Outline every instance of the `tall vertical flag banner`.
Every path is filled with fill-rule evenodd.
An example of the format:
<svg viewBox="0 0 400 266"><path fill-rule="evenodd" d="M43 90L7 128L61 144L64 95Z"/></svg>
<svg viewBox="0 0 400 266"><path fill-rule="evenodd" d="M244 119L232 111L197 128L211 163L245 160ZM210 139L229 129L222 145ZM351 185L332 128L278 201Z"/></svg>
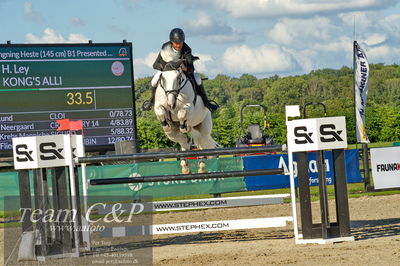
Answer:
<svg viewBox="0 0 400 266"><path fill-rule="evenodd" d="M366 54L357 42L358 41L354 41L354 45L353 49L354 53L354 74L355 112L356 134L358 144L359 143L370 143L366 133L365 122L366 103L367 99L368 90L369 72L369 66Z"/></svg>

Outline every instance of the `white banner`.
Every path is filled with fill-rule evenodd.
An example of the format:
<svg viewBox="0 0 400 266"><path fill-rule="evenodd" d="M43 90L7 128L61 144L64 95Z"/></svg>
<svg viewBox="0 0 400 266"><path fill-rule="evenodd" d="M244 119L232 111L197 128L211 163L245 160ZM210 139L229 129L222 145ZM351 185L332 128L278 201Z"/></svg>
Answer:
<svg viewBox="0 0 400 266"><path fill-rule="evenodd" d="M376 148L370 149L371 157L372 176L374 181L374 185L375 189L400 188L400 147L390 147L386 148Z"/></svg>
<svg viewBox="0 0 400 266"><path fill-rule="evenodd" d="M232 230L253 229L258 228L281 227L286 227L288 222L294 221L292 216L285 216L283 217L275 217L263 218L245 219L214 221L194 222L171 224L148 225L124 227L116 227L106 228L101 231L101 237L119 237L143 235L149 235L172 234L183 233L206 232L215 231Z"/></svg>
<svg viewBox="0 0 400 266"><path fill-rule="evenodd" d="M369 70L369 66L366 54L356 41L354 43L354 71L355 101L356 131L357 143L369 143L365 127L365 117L367 96L368 92Z"/></svg>

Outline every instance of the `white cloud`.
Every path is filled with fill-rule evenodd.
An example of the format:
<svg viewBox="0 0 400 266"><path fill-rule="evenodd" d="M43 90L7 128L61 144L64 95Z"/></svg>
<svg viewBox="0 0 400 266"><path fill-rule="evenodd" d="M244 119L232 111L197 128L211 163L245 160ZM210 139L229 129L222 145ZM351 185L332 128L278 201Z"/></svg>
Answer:
<svg viewBox="0 0 400 266"><path fill-rule="evenodd" d="M89 38L88 38L82 34L74 33L72 33L68 35L68 39L64 42L71 43L87 43L89 40Z"/></svg>
<svg viewBox="0 0 400 266"><path fill-rule="evenodd" d="M351 53L352 51L353 40L349 37L343 36L339 36L335 39L331 40L328 42L316 43L312 45L310 45L310 48L314 50L320 54L327 54L327 55L338 52L347 52Z"/></svg>
<svg viewBox="0 0 400 266"><path fill-rule="evenodd" d="M382 43L386 40L386 38L385 34L373 33L372 34L368 36L368 38L364 41L368 44L367 45L371 46L376 45Z"/></svg>
<svg viewBox="0 0 400 266"><path fill-rule="evenodd" d="M198 71L196 72L206 73L210 70L209 69L207 66L214 63L214 61L211 55L205 54L196 54L200 59L201 60L196 60L194 64L195 68Z"/></svg>
<svg viewBox="0 0 400 266"><path fill-rule="evenodd" d="M375 12L352 12L348 13L344 13L338 14L338 17L349 27L353 28L355 23L356 31L358 27L363 28L368 28L374 25L379 18Z"/></svg>
<svg viewBox="0 0 400 266"><path fill-rule="evenodd" d="M158 55L158 52L150 52L143 58L138 58L134 61L137 63L142 64L150 68L152 68L153 64L155 61Z"/></svg>
<svg viewBox="0 0 400 266"><path fill-rule="evenodd" d="M38 12L34 10L33 11L32 3L30 2L25 2L24 5L24 12L26 17L31 21L35 23L43 23L44 21L44 19L42 15Z"/></svg>
<svg viewBox="0 0 400 266"><path fill-rule="evenodd" d="M205 34L210 32L211 31L213 32L221 30L225 30L223 26L219 25L218 24L215 20L208 15L204 13L198 13L196 17L191 19L187 21L186 26L185 28L195 34Z"/></svg>
<svg viewBox="0 0 400 266"><path fill-rule="evenodd" d="M308 1L300 0L249 0L245 1L241 0L213 0L214 5L218 8L226 11L235 17L260 17L283 16L293 15L297 16L301 16L313 14L349 12L357 10L366 10L383 9L398 3L398 0L333 0L329 1L313 0Z"/></svg>
<svg viewBox="0 0 400 266"><path fill-rule="evenodd" d="M332 22L328 18L320 17L314 17L310 19L283 19L278 22L268 33L267 31L267 36L277 43L286 44L290 44L290 43L303 46L309 44L307 43L326 41L332 38L332 34L334 34L338 27L334 26Z"/></svg>
<svg viewBox="0 0 400 266"><path fill-rule="evenodd" d="M388 64L392 64L394 63L399 64L400 52L400 48L388 46L389 45L382 45L380 46L370 47L367 49L365 49L369 62L385 62Z"/></svg>
<svg viewBox="0 0 400 266"><path fill-rule="evenodd" d="M118 33L122 36L126 36L128 34L126 29L117 25L107 25L106 27L108 31L112 32L113 33Z"/></svg>
<svg viewBox="0 0 400 266"><path fill-rule="evenodd" d="M237 46L227 48L222 57L224 68L231 72L238 73L261 73L265 72L270 73L275 73L279 72L290 71L294 69L295 63L291 55L281 48L274 45L264 45L257 48L251 48L245 45Z"/></svg>
<svg viewBox="0 0 400 266"><path fill-rule="evenodd" d="M381 28L382 31L388 34L390 38L393 38L393 44L397 46L399 41L400 41L400 15L396 14L397 15L392 15L385 18L380 21L379 24Z"/></svg>
<svg viewBox="0 0 400 266"><path fill-rule="evenodd" d="M267 31L267 36L268 36L273 40L279 43L285 44L289 44L292 41L293 37L288 28L284 23L277 23L273 28L273 29L268 32Z"/></svg>
<svg viewBox="0 0 400 266"><path fill-rule="evenodd" d="M319 64L317 59L319 58L318 53L311 49L300 50L288 49L288 51L293 57L297 63L298 66L302 73L308 73L312 70Z"/></svg>
<svg viewBox="0 0 400 266"><path fill-rule="evenodd" d="M77 17L71 17L70 20L71 24L75 25L76 26L82 26L86 24L81 18Z"/></svg>
<svg viewBox="0 0 400 266"><path fill-rule="evenodd" d="M220 34L216 34L218 35L213 35L206 37L209 41L216 43L235 43L243 41L244 39L243 35L239 34L226 35Z"/></svg>
<svg viewBox="0 0 400 266"><path fill-rule="evenodd" d="M202 12L198 12L196 17L184 22L185 27L185 31L192 36L205 36L209 41L219 43L235 42L239 42L244 40L244 34L225 24L219 21L207 14Z"/></svg>
<svg viewBox="0 0 400 266"><path fill-rule="evenodd" d="M141 78L154 75L155 71L152 66L158 55L158 52L151 52L148 54L143 58L140 58L134 59L134 72L135 78Z"/></svg>
<svg viewBox="0 0 400 266"><path fill-rule="evenodd" d="M68 34L68 38L64 38L61 34L50 28L46 28L44 31L42 36L37 36L32 33L27 33L25 37L28 43L79 43L88 42L88 38L82 34L74 33Z"/></svg>

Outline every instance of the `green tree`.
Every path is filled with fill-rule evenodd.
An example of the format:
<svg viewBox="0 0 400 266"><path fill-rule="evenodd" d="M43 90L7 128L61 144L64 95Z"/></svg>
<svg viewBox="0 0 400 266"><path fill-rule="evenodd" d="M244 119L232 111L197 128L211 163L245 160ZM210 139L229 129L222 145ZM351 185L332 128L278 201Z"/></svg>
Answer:
<svg viewBox="0 0 400 266"><path fill-rule="evenodd" d="M285 105L298 105L302 107L309 102L321 102L326 105L328 116L346 116L348 143L355 143L354 98L353 69L347 67L343 67L337 70L333 69L325 69L315 70L306 75L282 77L276 76L260 79L248 74L244 74L238 78L232 78L226 75L219 75L212 79L204 81L205 88L210 98L215 100L221 105L220 110L212 114L213 120L213 137L224 147L235 147L236 140L243 134L240 127L240 107L245 104L265 104L268 108L268 119L271 127L266 130L268 135L273 136L276 143L286 143ZM367 134L372 142L400 140L400 69L398 65L370 64L370 78L366 112L366 122ZM153 112L143 112L139 109L143 101L150 97L150 77L135 80L136 104L139 136L142 144L142 148L169 147L178 146L167 139L158 121ZM245 113L245 122L250 123L258 123L262 126L262 116L256 112ZM322 109L318 106L308 109L307 117L320 117L324 115Z"/></svg>

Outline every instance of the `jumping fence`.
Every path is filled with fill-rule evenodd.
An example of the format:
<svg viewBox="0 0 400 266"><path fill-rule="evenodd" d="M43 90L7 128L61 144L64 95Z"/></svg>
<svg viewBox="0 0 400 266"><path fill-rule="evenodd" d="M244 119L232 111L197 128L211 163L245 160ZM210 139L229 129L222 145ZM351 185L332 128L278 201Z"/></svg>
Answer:
<svg viewBox="0 0 400 266"><path fill-rule="evenodd" d="M343 117L311 119L304 119L289 121L288 117L298 116L298 106L286 109L288 130L288 150L290 182L291 216L189 223L154 225L147 227L114 227L104 232L103 237L115 237L135 235L145 235L239 229L286 226L288 221L292 221L294 234L296 243L327 243L355 240L350 235L350 228L345 169L344 150L347 146L345 122ZM136 162L169 158L178 158L245 154L286 151L286 145L220 149L178 152L146 153L84 157L82 138L71 136L47 136L43 139L37 136L32 145L32 163L26 164L15 154L14 163L20 171L21 202L26 209L33 210L27 183L28 169L37 168L34 172L35 192L35 208L41 208L43 215L49 209L48 198L46 168L53 167L53 206L61 210L69 209L72 214L69 220L57 221L62 229L63 224L83 227L89 225L88 210L93 210L93 206L89 207L87 199L88 185L97 186L104 186L112 184L131 184L147 182L206 179L211 178L228 178L240 176L254 176L285 173L283 169L264 169L171 175L162 175L96 179L86 180L86 164L116 161ZM27 239L36 244L41 258L47 258L53 249L53 243L64 243L56 256L79 256L82 250L90 250L90 232L71 232L57 231L49 234L49 225L39 219L34 229L30 221L22 221L22 227ZM307 157L307 151L317 150L317 160L320 197L321 223L315 225L312 218ZM332 222L329 217L326 178L325 160L323 150L332 150L334 164L337 222ZM153 202L147 206L149 212L161 210L160 206L169 206L173 209L193 208L193 206L206 207L211 204L209 199L200 199L196 201ZM238 206L259 205L263 200L269 203L282 200L289 195L278 195L273 199L264 197L226 198L225 206ZM302 226L302 234L298 233L296 198L295 193L293 159L293 154L297 154L297 166L299 182L299 196ZM48 148L51 138L58 139L65 149L51 150L53 154L57 151L60 156L48 156L49 149L39 149L43 145ZM79 200L79 190L74 169L76 164L80 164L82 171L83 205ZM20 148L19 154L26 156L26 152L21 153L21 149L30 149L22 137L17 141ZM21 252L29 241L22 241ZM65 166L69 166L68 179L66 171ZM41 202L36 196L45 196ZM82 204L85 215L80 214ZM54 147L59 147L54 139ZM47 152L47 157L39 152Z"/></svg>
<svg viewBox="0 0 400 266"><path fill-rule="evenodd" d="M159 234L198 232L229 230L286 226L288 221L293 221L292 215L283 217L275 217L233 220L213 221L209 221L190 223L169 224L153 225L147 228L117 227L109 228L101 235L105 237L129 236L141 234L148 234L152 235ZM268 147L230 148L179 152L157 153L151 153L103 156L78 158L78 163L95 163L115 161L136 161L152 159L180 158L210 156L231 155L237 155L248 153L282 152L286 149L286 145L266 146ZM162 202L152 202L148 210L153 211L178 210L205 208L246 206L282 203L284 198L290 197L290 194L278 194L276 195L248 196L249 197L231 197L216 199L204 199ZM136 183L166 181L189 180L216 178L226 178L242 176L252 176L265 175L284 174L284 170L280 168L275 169L266 169L201 173L136 177L118 178L105 178L88 180L88 183L93 186L103 185ZM172 208L160 208L160 206L172 206Z"/></svg>

